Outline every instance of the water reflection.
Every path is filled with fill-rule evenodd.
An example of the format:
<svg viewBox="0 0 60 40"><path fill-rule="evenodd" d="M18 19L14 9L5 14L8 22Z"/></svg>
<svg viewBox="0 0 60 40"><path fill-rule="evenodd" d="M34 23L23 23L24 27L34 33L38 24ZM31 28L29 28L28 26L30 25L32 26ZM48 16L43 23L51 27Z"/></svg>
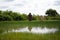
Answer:
<svg viewBox="0 0 60 40"><path fill-rule="evenodd" d="M55 33L55 32L59 30L55 28L49 28L45 27L43 28L37 27L33 27L31 31L33 33Z"/></svg>
<svg viewBox="0 0 60 40"><path fill-rule="evenodd" d="M43 27L45 28L37 27L23 27L25 28L13 29L10 31L7 32L23 32L34 33L43 33L41 34L46 33L54 33L59 30L56 28L51 28Z"/></svg>

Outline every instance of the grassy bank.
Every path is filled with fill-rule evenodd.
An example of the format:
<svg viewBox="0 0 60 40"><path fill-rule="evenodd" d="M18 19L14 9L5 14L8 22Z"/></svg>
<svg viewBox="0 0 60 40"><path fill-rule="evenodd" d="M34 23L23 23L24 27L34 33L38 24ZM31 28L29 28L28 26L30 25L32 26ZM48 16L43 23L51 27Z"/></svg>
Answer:
<svg viewBox="0 0 60 40"><path fill-rule="evenodd" d="M31 27L36 26L37 27L38 26L43 27L47 26L45 27L50 27L48 26L53 27L59 27L60 25L60 21L30 21L32 22L28 21L1 21L0 23L0 27L4 28L5 27L9 28L13 27L12 28L17 27L21 27L25 26L23 27L29 26L33 26Z"/></svg>

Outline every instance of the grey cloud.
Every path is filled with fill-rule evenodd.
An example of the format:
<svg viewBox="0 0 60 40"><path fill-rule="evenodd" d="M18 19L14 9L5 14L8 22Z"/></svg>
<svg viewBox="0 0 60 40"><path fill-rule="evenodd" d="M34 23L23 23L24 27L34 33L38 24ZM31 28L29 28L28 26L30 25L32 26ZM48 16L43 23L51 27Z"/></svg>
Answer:
<svg viewBox="0 0 60 40"><path fill-rule="evenodd" d="M8 6L0 6L0 9L4 9L9 7Z"/></svg>
<svg viewBox="0 0 60 40"><path fill-rule="evenodd" d="M15 0L4 0L1 2L10 2Z"/></svg>
<svg viewBox="0 0 60 40"><path fill-rule="evenodd" d="M18 3L20 4L16 4L13 6L24 6L24 4L22 4Z"/></svg>
<svg viewBox="0 0 60 40"><path fill-rule="evenodd" d="M55 1L54 5L59 6L60 6L60 0L56 0L58 1Z"/></svg>
<svg viewBox="0 0 60 40"><path fill-rule="evenodd" d="M28 1L21 1L24 3L28 3Z"/></svg>

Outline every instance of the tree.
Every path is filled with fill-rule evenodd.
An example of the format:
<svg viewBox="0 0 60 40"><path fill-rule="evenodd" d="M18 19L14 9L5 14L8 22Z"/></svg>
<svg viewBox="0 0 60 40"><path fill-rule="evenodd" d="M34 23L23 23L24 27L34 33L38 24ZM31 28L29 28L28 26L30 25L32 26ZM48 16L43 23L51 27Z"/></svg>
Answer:
<svg viewBox="0 0 60 40"><path fill-rule="evenodd" d="M23 20L27 20L27 15L25 14L21 14L22 21Z"/></svg>
<svg viewBox="0 0 60 40"><path fill-rule="evenodd" d="M0 14L2 14L2 11L0 9Z"/></svg>
<svg viewBox="0 0 60 40"><path fill-rule="evenodd" d="M0 21L12 21L13 20L11 16L7 15L4 15L0 14Z"/></svg>
<svg viewBox="0 0 60 40"><path fill-rule="evenodd" d="M48 16L57 16L58 14L56 10L50 9L48 10L47 10L45 14Z"/></svg>
<svg viewBox="0 0 60 40"><path fill-rule="evenodd" d="M16 13L18 12L13 12L9 15L14 19L12 20L18 21L22 19L20 15L21 14Z"/></svg>
<svg viewBox="0 0 60 40"><path fill-rule="evenodd" d="M29 21L32 21L32 16L30 12L28 16Z"/></svg>
<svg viewBox="0 0 60 40"><path fill-rule="evenodd" d="M33 14L32 16L32 20L37 20L36 15Z"/></svg>

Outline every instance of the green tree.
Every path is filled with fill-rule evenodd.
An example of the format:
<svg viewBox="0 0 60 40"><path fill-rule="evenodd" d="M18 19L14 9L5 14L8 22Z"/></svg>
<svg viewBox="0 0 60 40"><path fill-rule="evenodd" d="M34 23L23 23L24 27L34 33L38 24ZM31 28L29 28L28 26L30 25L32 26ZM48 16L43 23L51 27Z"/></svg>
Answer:
<svg viewBox="0 0 60 40"><path fill-rule="evenodd" d="M2 14L2 11L0 9L0 14Z"/></svg>
<svg viewBox="0 0 60 40"><path fill-rule="evenodd" d="M29 17L25 14L21 14L21 15L22 20L28 20L27 17Z"/></svg>
<svg viewBox="0 0 60 40"><path fill-rule="evenodd" d="M10 17L12 16L6 15L4 15L0 14L0 21L11 21L14 20Z"/></svg>
<svg viewBox="0 0 60 40"><path fill-rule="evenodd" d="M30 12L28 15L28 20L31 21L32 21L32 16Z"/></svg>
<svg viewBox="0 0 60 40"><path fill-rule="evenodd" d="M36 15L33 14L32 16L32 20L36 20Z"/></svg>
<svg viewBox="0 0 60 40"><path fill-rule="evenodd" d="M57 16L58 14L56 10L50 9L48 10L47 10L45 14L48 16Z"/></svg>
<svg viewBox="0 0 60 40"><path fill-rule="evenodd" d="M20 14L19 14L16 12L12 12L10 15L13 19L13 20L17 21L22 19L21 18Z"/></svg>

